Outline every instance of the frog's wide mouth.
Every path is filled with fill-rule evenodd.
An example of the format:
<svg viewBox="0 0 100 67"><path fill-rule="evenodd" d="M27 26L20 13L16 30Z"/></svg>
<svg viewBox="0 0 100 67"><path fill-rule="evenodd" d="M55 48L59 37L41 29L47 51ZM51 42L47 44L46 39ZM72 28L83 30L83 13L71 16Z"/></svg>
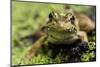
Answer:
<svg viewBox="0 0 100 67"><path fill-rule="evenodd" d="M73 38L74 35L76 35L76 31L72 32L68 31L56 30L51 30L49 31L48 32L48 36L50 36L55 39L59 39L64 40L68 39Z"/></svg>
<svg viewBox="0 0 100 67"><path fill-rule="evenodd" d="M76 34L74 33L75 34L71 33L73 34L69 33L60 33L57 32L53 33L48 33L48 38L49 42L56 43L60 42L58 43L60 44L65 43L63 44L68 43L70 42L71 43L77 40L79 38L75 38Z"/></svg>

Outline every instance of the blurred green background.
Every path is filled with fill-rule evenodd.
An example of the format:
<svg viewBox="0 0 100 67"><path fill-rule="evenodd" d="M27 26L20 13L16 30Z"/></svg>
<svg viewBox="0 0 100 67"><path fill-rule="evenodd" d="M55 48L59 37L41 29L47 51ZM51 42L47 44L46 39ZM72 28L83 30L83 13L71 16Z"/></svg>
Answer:
<svg viewBox="0 0 100 67"><path fill-rule="evenodd" d="M63 11L67 5L62 4L58 4L40 3L24 2L20 2L12 1L12 23L11 21L12 25L12 65L16 65L20 62L22 62L22 64L26 64L26 63L25 63L20 59L23 58L28 49L29 48L30 48L32 43L28 40L21 41L20 38L22 38L29 35L33 34L38 30L40 26L44 24L46 19L47 18L49 13L54 10L61 10ZM57 59L53 60L47 56L46 55L42 55L42 53L41 53L36 56L38 57L33 58L33 60L27 63L27 64L40 64L55 63L61 63L59 59L60 58L55 58ZM82 12L88 14L90 17L91 15L91 17L94 21L95 19L94 15L91 14L95 14L91 12L92 7L93 8L92 6L88 6L74 5L70 5L72 9L78 12ZM95 36L94 37L95 39ZM58 62L55 62L56 61Z"/></svg>

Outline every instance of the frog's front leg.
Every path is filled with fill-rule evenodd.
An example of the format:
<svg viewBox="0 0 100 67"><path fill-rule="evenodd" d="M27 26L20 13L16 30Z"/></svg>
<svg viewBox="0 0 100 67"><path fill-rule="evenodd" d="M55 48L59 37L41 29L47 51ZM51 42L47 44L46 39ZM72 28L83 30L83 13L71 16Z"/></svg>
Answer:
<svg viewBox="0 0 100 67"><path fill-rule="evenodd" d="M88 50L89 48L88 44L88 40L87 33L83 31L80 31L76 34L80 37L81 43L79 45L82 51Z"/></svg>
<svg viewBox="0 0 100 67"><path fill-rule="evenodd" d="M77 35L80 37L81 41L83 41L88 42L87 33L83 31L79 31L78 33L77 31Z"/></svg>
<svg viewBox="0 0 100 67"><path fill-rule="evenodd" d="M26 54L24 58L25 61L27 61L31 60L32 57L35 56L35 55L37 51L43 44L46 40L47 36L48 35L43 35L45 36L42 36L39 40L35 42Z"/></svg>

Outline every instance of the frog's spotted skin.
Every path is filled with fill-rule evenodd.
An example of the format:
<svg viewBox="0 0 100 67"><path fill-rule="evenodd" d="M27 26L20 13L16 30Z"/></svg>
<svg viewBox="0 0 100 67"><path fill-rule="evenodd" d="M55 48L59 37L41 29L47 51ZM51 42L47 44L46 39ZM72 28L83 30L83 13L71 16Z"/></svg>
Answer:
<svg viewBox="0 0 100 67"><path fill-rule="evenodd" d="M44 25L44 30L43 34L44 33L32 46L32 47L25 56L25 59L26 57L29 61L32 57L33 56L34 56L36 52L41 46L42 44L43 46L44 42L48 42L54 44L64 44L69 45L73 44L77 42L77 43L84 42L88 42L87 35L85 31L80 30L81 26L80 28L78 20L77 18L74 14L69 12L70 13L60 13L56 11L54 11L49 14L49 18L48 22Z"/></svg>

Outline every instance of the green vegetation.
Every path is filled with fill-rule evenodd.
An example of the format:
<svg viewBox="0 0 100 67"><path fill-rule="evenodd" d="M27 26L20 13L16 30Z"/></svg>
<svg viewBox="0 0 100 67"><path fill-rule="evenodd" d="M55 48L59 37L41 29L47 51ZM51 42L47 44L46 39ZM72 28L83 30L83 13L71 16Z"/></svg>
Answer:
<svg viewBox="0 0 100 67"><path fill-rule="evenodd" d="M21 60L24 56L27 51L31 46L31 44L32 44L30 40L26 40L22 41L19 39L29 35L34 34L39 28L41 26L45 23L46 19L47 18L49 13L54 10L60 10L64 11L64 9L65 5L61 4L57 5L59 4L49 4L43 3L45 4L41 3L35 3L21 2L17 2L13 1L12 4L12 65L19 65L17 64L21 62L22 66L24 64L41 64L56 63L61 63L60 58L59 56L62 56L60 55L58 56L54 59L51 59L49 56L50 53L47 54L49 55L45 55L41 52L41 48L36 57L32 58L33 59L29 62L25 63L26 62ZM82 12L86 12L88 13L90 7L88 6L80 6L76 5L76 6L71 5L72 8L77 11L81 12L84 11ZM90 56L91 58L94 57L92 51L90 54L88 51L85 53L83 53L84 55L82 59L82 61L89 61ZM94 34L91 39L93 39L94 38L93 42L94 40L95 42L95 35L96 34ZM90 45L91 46L89 46L91 50L96 48L94 47ZM68 57L67 55L66 58Z"/></svg>

